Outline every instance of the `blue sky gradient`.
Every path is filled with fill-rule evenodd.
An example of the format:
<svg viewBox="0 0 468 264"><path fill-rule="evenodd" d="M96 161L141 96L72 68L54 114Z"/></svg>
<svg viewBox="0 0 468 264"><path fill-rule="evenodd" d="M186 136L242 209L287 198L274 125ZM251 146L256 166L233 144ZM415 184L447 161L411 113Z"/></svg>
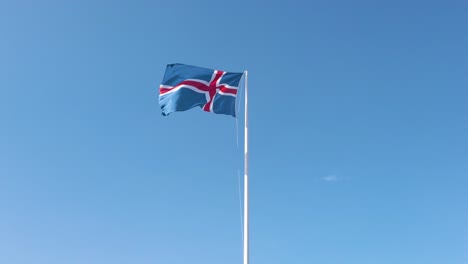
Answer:
<svg viewBox="0 0 468 264"><path fill-rule="evenodd" d="M237 170L242 169L242 126L237 148L235 118L205 113L198 109L163 117L158 104L158 89L167 63L183 63L229 71L249 71L251 190L251 263L390 264L468 264L468 64L467 3L463 1L239 1L235 2L195 1L22 1L0 0L0 263L17 264L107 263L226 264L242 262Z"/></svg>

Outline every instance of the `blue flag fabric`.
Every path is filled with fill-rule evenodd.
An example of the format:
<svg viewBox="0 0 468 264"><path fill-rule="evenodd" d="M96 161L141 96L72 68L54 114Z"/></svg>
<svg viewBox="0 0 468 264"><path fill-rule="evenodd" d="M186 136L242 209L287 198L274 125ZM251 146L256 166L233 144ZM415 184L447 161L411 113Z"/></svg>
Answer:
<svg viewBox="0 0 468 264"><path fill-rule="evenodd" d="M201 107L204 111L227 115L236 116L235 109L235 105L236 97L240 80L243 74L222 71L181 64L168 64L166 70L162 83L160 86L159 101L162 110L162 114L166 116L173 112L180 111L185 111L197 106Z"/></svg>

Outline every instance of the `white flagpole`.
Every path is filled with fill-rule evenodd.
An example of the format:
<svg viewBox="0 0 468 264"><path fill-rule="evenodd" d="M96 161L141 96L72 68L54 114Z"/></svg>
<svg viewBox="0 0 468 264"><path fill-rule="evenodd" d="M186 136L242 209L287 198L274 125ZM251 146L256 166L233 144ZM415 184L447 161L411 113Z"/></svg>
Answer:
<svg viewBox="0 0 468 264"><path fill-rule="evenodd" d="M245 116L244 139L244 230L243 235L244 233L243 244L243 264L249 264L249 232L248 211L249 213L248 200L248 97L247 99L248 91L248 73L249 72L245 71Z"/></svg>

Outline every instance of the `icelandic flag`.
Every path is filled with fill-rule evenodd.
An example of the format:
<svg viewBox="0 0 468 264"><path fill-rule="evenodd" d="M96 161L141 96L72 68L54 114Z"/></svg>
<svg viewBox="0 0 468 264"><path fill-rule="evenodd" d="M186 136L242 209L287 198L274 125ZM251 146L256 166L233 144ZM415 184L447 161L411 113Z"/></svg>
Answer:
<svg viewBox="0 0 468 264"><path fill-rule="evenodd" d="M199 106L205 111L217 114L223 114L230 115L235 117L235 105L236 97L240 80L243 74L222 71L181 64L168 64L166 70L160 89L159 100L163 115L166 116L175 111L184 111Z"/></svg>

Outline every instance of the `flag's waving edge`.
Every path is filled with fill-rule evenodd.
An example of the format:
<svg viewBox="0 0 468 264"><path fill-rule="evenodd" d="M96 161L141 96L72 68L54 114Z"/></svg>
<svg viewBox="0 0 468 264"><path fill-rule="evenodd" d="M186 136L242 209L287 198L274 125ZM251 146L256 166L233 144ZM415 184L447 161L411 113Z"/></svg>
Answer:
<svg viewBox="0 0 468 264"><path fill-rule="evenodd" d="M239 84L243 73L236 73L193 66L182 64L168 64L165 73L159 92L159 101L163 115L166 116L173 112L188 110L197 106L201 107L204 111L235 116L235 103Z"/></svg>

